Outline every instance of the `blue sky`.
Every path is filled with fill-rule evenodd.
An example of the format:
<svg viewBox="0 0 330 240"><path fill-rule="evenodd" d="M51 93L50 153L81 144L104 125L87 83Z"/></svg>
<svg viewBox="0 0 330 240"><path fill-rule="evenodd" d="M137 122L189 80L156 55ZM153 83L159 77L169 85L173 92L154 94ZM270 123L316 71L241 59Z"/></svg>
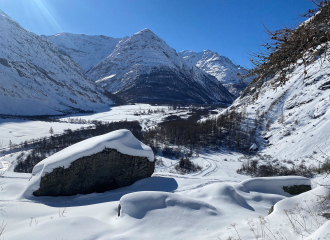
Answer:
<svg viewBox="0 0 330 240"><path fill-rule="evenodd" d="M290 26L302 21L298 15L313 7L313 3L303 0L0 0L0 8L25 28L37 34L51 35L61 32L81 33L91 35L105 35L115 37L129 36L147 27L167 42L170 46L178 51L185 50L201 51L205 49L210 49L233 60L238 64L249 66L248 51L256 51L260 48L256 45L267 39L262 22L271 30L278 28L282 24Z"/></svg>

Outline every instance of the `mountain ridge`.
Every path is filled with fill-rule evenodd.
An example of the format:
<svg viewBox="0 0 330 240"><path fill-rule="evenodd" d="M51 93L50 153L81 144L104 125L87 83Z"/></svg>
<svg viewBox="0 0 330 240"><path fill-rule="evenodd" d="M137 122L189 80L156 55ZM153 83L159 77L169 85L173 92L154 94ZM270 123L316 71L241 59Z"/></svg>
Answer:
<svg viewBox="0 0 330 240"><path fill-rule="evenodd" d="M227 57L220 55L216 52L207 49L201 52L197 52L190 50L184 50L178 53L182 57L204 71L213 76L227 88L227 90L237 97L238 97L247 85L247 84L254 79L250 77L243 80L242 82L241 77L249 72L245 69L236 65Z"/></svg>
<svg viewBox="0 0 330 240"><path fill-rule="evenodd" d="M104 90L98 87L89 79L85 75L80 65L75 62L70 56L55 45L39 36L25 29L7 15L2 12L0 14L0 73L2 77L0 80L0 97L1 103L0 110L0 114L23 115L56 115L60 114L81 111L88 111L108 108L113 102L103 94Z"/></svg>
<svg viewBox="0 0 330 240"><path fill-rule="evenodd" d="M113 38L108 36L102 35L94 35L76 34L64 32L49 36L42 35L42 37L48 40L59 47L68 54L80 65L81 65L85 73L87 72L105 58L110 55L118 43L128 37L120 38Z"/></svg>
<svg viewBox="0 0 330 240"><path fill-rule="evenodd" d="M213 77L181 58L176 51L167 45L165 41L160 38L149 29L143 29L124 41L120 42L109 56L103 60L87 73L89 77L101 86L109 91L119 95L129 102L158 102L169 103L174 102L208 104L220 102L225 103L231 103L233 99L232 95ZM162 97L157 98L155 88ZM161 88L168 90L168 97ZM134 94L140 95L135 97ZM143 86L146 88L144 91Z"/></svg>

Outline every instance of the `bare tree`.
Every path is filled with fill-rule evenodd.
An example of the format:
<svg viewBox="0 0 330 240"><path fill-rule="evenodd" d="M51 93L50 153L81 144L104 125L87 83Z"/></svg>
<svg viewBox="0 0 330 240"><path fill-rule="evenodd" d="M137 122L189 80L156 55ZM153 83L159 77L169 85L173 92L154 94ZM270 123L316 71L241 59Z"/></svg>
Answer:
<svg viewBox="0 0 330 240"><path fill-rule="evenodd" d="M248 94L253 88L256 92L254 96L258 98L258 91L263 83L271 79L275 80L269 83L275 89L278 87L282 86L287 82L289 75L297 61L302 59L305 69L304 74L307 75L306 67L317 58L326 59L330 60L329 54L330 44L330 5L329 0L311 0L315 4L315 8L308 11L300 16L310 18L297 27L289 27L283 26L282 29L271 31L265 27L265 30L269 37L269 41L259 45L266 50L250 54L250 60L253 66L253 67L245 77L252 76L256 76L249 86L244 92L243 95Z"/></svg>

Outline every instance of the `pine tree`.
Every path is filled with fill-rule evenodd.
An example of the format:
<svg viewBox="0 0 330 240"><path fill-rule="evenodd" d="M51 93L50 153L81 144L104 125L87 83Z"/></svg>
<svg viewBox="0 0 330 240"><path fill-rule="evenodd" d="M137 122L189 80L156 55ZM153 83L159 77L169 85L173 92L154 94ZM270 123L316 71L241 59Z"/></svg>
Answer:
<svg viewBox="0 0 330 240"><path fill-rule="evenodd" d="M54 133L53 128L51 126L49 132L51 135L51 137Z"/></svg>

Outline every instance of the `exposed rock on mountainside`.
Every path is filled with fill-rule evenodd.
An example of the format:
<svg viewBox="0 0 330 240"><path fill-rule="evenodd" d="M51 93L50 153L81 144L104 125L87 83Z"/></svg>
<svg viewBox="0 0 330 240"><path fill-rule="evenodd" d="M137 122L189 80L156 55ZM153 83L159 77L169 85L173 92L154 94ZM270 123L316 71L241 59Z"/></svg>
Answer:
<svg viewBox="0 0 330 240"><path fill-rule="evenodd" d="M0 10L0 108L0 114L27 115L50 115L83 110L94 110L107 108L114 103L103 94L104 90L96 86L95 83L88 79L79 65L68 55L56 46L43 38L33 33L26 30Z"/></svg>
<svg viewBox="0 0 330 240"><path fill-rule="evenodd" d="M228 57L222 56L217 53L210 50L205 50L202 52L197 52L184 50L184 51L179 52L179 55L190 62L211 75L215 77L234 95L235 95L237 98L247 85L254 78L247 78L241 83L241 75L247 74L247 70L234 64Z"/></svg>
<svg viewBox="0 0 330 240"><path fill-rule="evenodd" d="M139 180L147 177L151 177L155 167L154 156L151 148L138 141L129 130L118 130L110 133L88 139L73 145L55 154L40 162L33 168L32 177L26 191L27 195L32 193L36 196L66 196L78 194L86 194L94 192L102 192L121 187L127 186Z"/></svg>
<svg viewBox="0 0 330 240"><path fill-rule="evenodd" d="M106 36L100 35L94 35L94 36L82 34L60 33L55 35L49 36L42 36L50 41L59 47L74 59L83 69L86 72L92 68L112 53L116 46L119 42L128 38L129 37L121 38L114 38Z"/></svg>
<svg viewBox="0 0 330 240"><path fill-rule="evenodd" d="M161 39L148 29L144 29L131 37L120 42L109 56L88 72L88 76L105 89L122 97L129 102L162 103L198 103L202 104L219 103L231 103L233 99L232 95L212 76L199 69L192 64L184 60L171 48Z"/></svg>

